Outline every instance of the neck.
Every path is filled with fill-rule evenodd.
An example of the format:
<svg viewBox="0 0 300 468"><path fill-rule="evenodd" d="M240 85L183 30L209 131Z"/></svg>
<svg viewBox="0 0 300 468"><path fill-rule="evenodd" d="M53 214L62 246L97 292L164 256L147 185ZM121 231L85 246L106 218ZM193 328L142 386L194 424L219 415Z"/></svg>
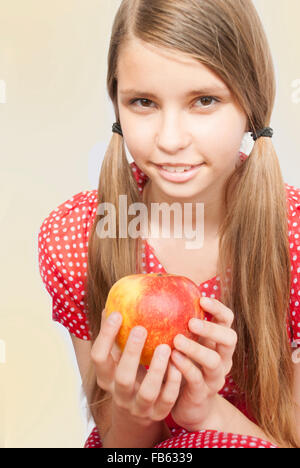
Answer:
<svg viewBox="0 0 300 468"><path fill-rule="evenodd" d="M217 240L219 237L219 230L225 211L224 205L220 202L221 198L217 194L217 190L214 190L213 196L210 200L208 196L198 200L185 200L183 203L181 200L168 198L165 194L159 193L154 188L150 178L145 184L142 195L142 202L146 205L148 212L148 228L150 233L153 228L157 230L159 228L161 233L162 225L162 215L159 216L159 227L151 215L151 208L153 203L167 203L169 206L173 203L180 203L182 210L182 217L180 221L183 233L189 231L199 229L199 219L201 219L201 226L204 222L204 239ZM178 219L176 220L174 216L174 212L170 209L170 232L173 236L176 225L178 228ZM191 203L192 207L188 215L184 217L185 210L184 203ZM196 203L205 205L202 208L200 206L196 207ZM204 212L203 217L201 215L201 208Z"/></svg>

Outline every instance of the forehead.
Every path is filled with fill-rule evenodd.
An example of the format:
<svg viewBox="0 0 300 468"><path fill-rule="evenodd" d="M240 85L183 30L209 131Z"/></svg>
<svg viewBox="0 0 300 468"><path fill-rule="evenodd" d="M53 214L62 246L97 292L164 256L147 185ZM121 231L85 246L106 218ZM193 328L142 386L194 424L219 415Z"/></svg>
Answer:
<svg viewBox="0 0 300 468"><path fill-rule="evenodd" d="M229 93L229 90L225 83L209 68L195 59L183 53L156 46L137 40L132 40L121 47L118 63L118 68L117 73L119 88L124 91L132 89L147 90L159 94L163 91L167 91L173 89L179 89L183 92L201 88L215 88L225 92Z"/></svg>

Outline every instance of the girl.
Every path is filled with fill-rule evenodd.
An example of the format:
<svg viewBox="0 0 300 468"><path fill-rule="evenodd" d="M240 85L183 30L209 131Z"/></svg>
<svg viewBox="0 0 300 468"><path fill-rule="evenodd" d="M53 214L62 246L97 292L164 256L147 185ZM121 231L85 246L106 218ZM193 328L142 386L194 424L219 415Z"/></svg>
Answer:
<svg viewBox="0 0 300 468"><path fill-rule="evenodd" d="M300 240L300 190L284 183L272 139L273 130L269 127L275 96L274 68L268 43L260 20L251 0L123 0L114 21L108 59L108 91L114 106L117 121L113 126L113 135L102 166L98 190L79 193L50 213L41 226L39 237L40 272L53 301L53 318L67 327L71 334L85 390L96 425L85 447L300 447L300 368L298 356L300 345ZM178 334L174 340L174 350L165 344L157 347L149 368L139 365L139 358L148 332L142 327L133 328L122 356L114 343L122 320L117 310L113 321L104 319L104 308L108 291L119 278L134 273L148 273L157 271L183 275L193 280L201 291L205 320L192 319L189 323L190 330L199 336L198 343ZM142 201L148 209L155 203L204 203L204 246L197 250L185 250L184 238L105 237L98 223L101 217L96 211L100 203L108 202L114 204L119 221L119 195L126 194L128 204ZM252 132L254 146L248 158L239 152L245 132ZM129 165L125 151L125 141L135 161ZM191 226L195 227L196 213L193 206Z"/></svg>

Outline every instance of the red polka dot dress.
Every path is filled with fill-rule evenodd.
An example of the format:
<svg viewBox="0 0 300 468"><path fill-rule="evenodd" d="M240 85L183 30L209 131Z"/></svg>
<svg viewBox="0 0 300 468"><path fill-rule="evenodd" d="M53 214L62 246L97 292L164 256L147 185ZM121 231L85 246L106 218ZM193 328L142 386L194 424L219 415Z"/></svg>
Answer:
<svg viewBox="0 0 300 468"><path fill-rule="evenodd" d="M68 329L70 333L83 340L90 340L89 324L84 306L85 284L87 269L88 236L96 214L97 204L97 190L79 192L53 210L43 222L39 231L38 240L39 269L43 281L52 301L52 318ZM287 331L291 346L291 354L300 349L300 189L285 184L287 196L287 205L289 220L289 237L290 245L292 280L290 296L290 317L287 317ZM272 444L259 438L210 430L205 430L194 432L189 432L175 423L172 418L170 413L165 420L171 432L171 437L154 446L158 448L180 448L184 447L197 448L275 448ZM239 409L252 421L256 422L245 406L245 400L229 374L223 388L219 393ZM151 246L144 239L141 260L144 273L159 272L166 272ZM218 299L220 298L220 278L217 276L202 283L199 287L202 295ZM101 437L96 426L85 443L85 448L102 448ZM131 167L140 191L148 179L133 161Z"/></svg>

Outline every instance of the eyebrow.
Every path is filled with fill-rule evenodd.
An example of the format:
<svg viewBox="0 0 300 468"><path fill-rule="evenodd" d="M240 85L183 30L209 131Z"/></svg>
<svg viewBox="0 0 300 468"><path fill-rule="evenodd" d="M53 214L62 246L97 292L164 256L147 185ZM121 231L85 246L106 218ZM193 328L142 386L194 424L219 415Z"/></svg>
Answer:
<svg viewBox="0 0 300 468"><path fill-rule="evenodd" d="M197 90L192 90L186 93L185 96L188 97L205 94L213 94L217 93L228 94L231 92L228 89L222 86L207 86ZM154 93L150 92L141 91L133 89L126 89L124 90L120 90L120 94L125 95L129 95L133 94L141 96L148 96L153 98L157 98L157 97Z"/></svg>

